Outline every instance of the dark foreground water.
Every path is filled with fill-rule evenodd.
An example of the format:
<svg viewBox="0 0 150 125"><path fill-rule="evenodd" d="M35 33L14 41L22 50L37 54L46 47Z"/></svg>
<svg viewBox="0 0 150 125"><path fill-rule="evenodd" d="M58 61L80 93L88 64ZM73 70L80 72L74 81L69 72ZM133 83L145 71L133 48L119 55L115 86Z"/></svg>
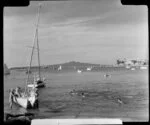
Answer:
<svg viewBox="0 0 150 125"><path fill-rule="evenodd" d="M148 109L149 105L148 98L149 100L148 93L148 70L133 70L135 71L127 70L114 71L112 70L108 72L111 74L111 77L107 78L104 77L105 71L97 72L84 72L80 74L76 72L57 72L53 73L45 72L41 73L47 78L47 84L46 88L40 89L39 94L39 110L28 110L28 112L35 113L35 118L120 118L124 121L147 121L149 116L148 115ZM11 75L4 78L4 112L18 113L27 112L26 109L21 108L16 105L13 105L13 109L11 110L8 102L9 94L8 90L17 86L25 86L26 76L25 72L12 71ZM78 92L82 92L86 93L85 98L77 95L71 95L69 92L73 90L74 88Z"/></svg>

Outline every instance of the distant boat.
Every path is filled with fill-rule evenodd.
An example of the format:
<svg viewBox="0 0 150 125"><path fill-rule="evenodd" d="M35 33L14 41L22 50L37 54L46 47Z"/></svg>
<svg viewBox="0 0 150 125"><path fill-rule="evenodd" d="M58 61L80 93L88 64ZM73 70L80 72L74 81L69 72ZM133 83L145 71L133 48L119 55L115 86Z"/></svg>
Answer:
<svg viewBox="0 0 150 125"><path fill-rule="evenodd" d="M70 91L69 94L73 95L77 95L78 94L73 88L73 91Z"/></svg>
<svg viewBox="0 0 150 125"><path fill-rule="evenodd" d="M7 66L8 65L4 64L4 75L10 75L10 71Z"/></svg>
<svg viewBox="0 0 150 125"><path fill-rule="evenodd" d="M141 66L140 69L143 69L141 70L146 69L148 68L145 66Z"/></svg>
<svg viewBox="0 0 150 125"><path fill-rule="evenodd" d="M111 75L106 73L104 76L106 78L111 77Z"/></svg>
<svg viewBox="0 0 150 125"><path fill-rule="evenodd" d="M81 70L77 70L78 73L82 73L82 71Z"/></svg>
<svg viewBox="0 0 150 125"><path fill-rule="evenodd" d="M120 105L121 104L124 102L119 98L118 97L117 101Z"/></svg>
<svg viewBox="0 0 150 125"><path fill-rule="evenodd" d="M87 71L91 71L92 67L88 67L87 70Z"/></svg>
<svg viewBox="0 0 150 125"><path fill-rule="evenodd" d="M131 68L131 70L135 70L135 68Z"/></svg>
<svg viewBox="0 0 150 125"><path fill-rule="evenodd" d="M62 70L62 66L60 65L58 69L58 71Z"/></svg>
<svg viewBox="0 0 150 125"><path fill-rule="evenodd" d="M127 65L126 68L128 69L132 68L131 67Z"/></svg>

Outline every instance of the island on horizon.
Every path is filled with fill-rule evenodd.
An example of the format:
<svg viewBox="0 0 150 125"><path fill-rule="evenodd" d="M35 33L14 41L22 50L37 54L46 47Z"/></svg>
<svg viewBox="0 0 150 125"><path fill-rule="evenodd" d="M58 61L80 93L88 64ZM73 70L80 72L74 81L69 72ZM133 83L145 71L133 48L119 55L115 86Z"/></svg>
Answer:
<svg viewBox="0 0 150 125"><path fill-rule="evenodd" d="M47 65L43 65L42 64L41 69L50 69L55 70L70 69L77 69L75 70L80 69L87 69L88 71L88 68L94 69L106 67L122 67L131 66L129 67L133 66L131 67L135 66L137 67L144 66L148 66L148 60L122 60L118 59L117 61L116 59L116 64L112 65L99 64L89 63L74 61L67 62L58 64ZM25 70L27 71L29 67L30 66L25 66L23 67L11 67L10 70ZM31 66L31 69L36 69L39 67L37 66Z"/></svg>

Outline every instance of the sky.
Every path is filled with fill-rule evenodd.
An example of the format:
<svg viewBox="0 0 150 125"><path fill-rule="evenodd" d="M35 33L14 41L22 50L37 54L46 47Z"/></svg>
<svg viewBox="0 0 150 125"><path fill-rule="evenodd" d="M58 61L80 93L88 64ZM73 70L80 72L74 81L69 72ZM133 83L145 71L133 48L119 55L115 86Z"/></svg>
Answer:
<svg viewBox="0 0 150 125"><path fill-rule="evenodd" d="M147 6L125 6L121 5L120 0L84 0L82 1L48 1L40 2L43 5L40 11L39 30L39 35L40 55L41 65L57 64L71 61L75 61L91 63L102 64L115 64L117 59L121 58L134 59L148 59L148 11ZM10 67L14 67L25 66L29 65L30 58L31 54L31 48L28 47L32 45L35 32L36 23L37 17L36 19L39 2L35 1L32 1L28 7L5 7L4 11L4 62ZM36 56L34 60L36 62Z"/></svg>

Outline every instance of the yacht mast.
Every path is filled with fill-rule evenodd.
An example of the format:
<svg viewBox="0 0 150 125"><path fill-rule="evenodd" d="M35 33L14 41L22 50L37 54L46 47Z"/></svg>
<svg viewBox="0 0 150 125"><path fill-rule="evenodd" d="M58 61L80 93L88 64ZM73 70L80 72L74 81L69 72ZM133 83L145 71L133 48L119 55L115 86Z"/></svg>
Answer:
<svg viewBox="0 0 150 125"><path fill-rule="evenodd" d="M37 45L38 57L38 67L39 77L41 81L40 67L40 60L39 49L38 36L38 30L37 32Z"/></svg>
<svg viewBox="0 0 150 125"><path fill-rule="evenodd" d="M33 38L33 48L32 48L32 52L31 53L30 65L29 65L29 69L28 69L28 77L27 78L26 86L25 86L25 94L27 92L27 85L29 81L29 73L31 68L32 58L33 57L33 50L34 50L35 41L36 41L37 33L38 33L39 13L41 8L41 4L39 4L39 8L38 8L38 15L37 15L36 29L35 30L34 38ZM39 52L39 48L38 48L38 52ZM37 38L37 41L38 41L38 38ZM38 43L37 43L38 44ZM38 47L38 46L37 46ZM38 55L39 55L39 54Z"/></svg>

